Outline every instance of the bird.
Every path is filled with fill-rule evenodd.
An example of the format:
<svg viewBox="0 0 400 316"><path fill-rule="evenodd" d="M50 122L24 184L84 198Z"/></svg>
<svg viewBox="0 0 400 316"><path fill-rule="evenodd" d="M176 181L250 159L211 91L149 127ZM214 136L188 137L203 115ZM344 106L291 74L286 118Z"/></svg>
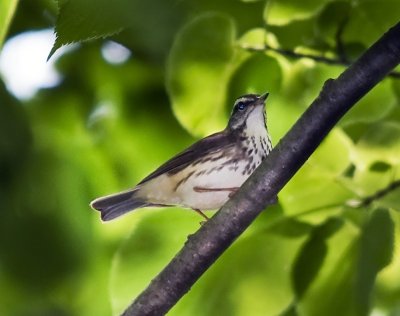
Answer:
<svg viewBox="0 0 400 316"><path fill-rule="evenodd" d="M259 94L248 94L238 97L235 102L226 129L201 139L166 162L142 180L134 187L125 191L95 199L89 204L93 209L100 212L102 221L109 221L135 209L147 207L162 207L177 206L194 210L207 220L209 218L202 211L218 209L227 202L272 150L272 143L268 132L265 109L265 104L269 93Z"/></svg>

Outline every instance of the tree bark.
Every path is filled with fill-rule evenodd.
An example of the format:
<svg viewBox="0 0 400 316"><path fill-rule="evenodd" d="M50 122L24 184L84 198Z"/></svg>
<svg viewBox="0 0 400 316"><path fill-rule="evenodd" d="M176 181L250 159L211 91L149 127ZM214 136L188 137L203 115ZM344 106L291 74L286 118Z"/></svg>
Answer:
<svg viewBox="0 0 400 316"><path fill-rule="evenodd" d="M356 61L349 67L335 80L331 79L327 80L319 95L286 135L234 196L208 221L194 234L190 236L184 246L172 260L126 310L122 315L126 316L165 315L200 277L269 204L273 203L277 194L312 154L327 134L351 107L389 73L400 61L400 22L385 34Z"/></svg>

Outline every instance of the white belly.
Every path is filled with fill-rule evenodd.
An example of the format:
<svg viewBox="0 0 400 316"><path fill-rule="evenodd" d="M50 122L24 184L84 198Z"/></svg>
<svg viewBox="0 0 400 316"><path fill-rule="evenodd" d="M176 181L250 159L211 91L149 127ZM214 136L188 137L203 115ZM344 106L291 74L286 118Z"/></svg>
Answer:
<svg viewBox="0 0 400 316"><path fill-rule="evenodd" d="M143 184L140 189L140 195L146 198L146 200L154 204L167 205L177 205L189 208L201 210L211 210L220 208L227 201L234 190L240 187L249 176L249 174L243 172L247 164L243 162L233 165L227 165L220 169L221 164L215 162L205 165L192 167L171 176L162 175ZM207 189L218 189L207 193ZM200 187L200 190L195 189Z"/></svg>
<svg viewBox="0 0 400 316"><path fill-rule="evenodd" d="M228 200L235 190L241 186L248 177L248 175L243 175L241 171L245 166L239 164L234 167L225 167L220 170L215 170L207 174L207 172L201 174L202 169L190 177L176 189L176 194L180 197L181 205L192 208L202 210L207 210L218 209ZM207 192L201 189L214 189L216 190ZM237 168L235 172L235 167Z"/></svg>

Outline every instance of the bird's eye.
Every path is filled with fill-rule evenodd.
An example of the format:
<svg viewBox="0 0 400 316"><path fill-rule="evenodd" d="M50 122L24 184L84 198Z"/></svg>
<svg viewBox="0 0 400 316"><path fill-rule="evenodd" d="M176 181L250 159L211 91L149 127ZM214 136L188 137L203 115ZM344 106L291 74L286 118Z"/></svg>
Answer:
<svg viewBox="0 0 400 316"><path fill-rule="evenodd" d="M237 106L238 110L243 111L245 109L246 105L242 102L239 102Z"/></svg>

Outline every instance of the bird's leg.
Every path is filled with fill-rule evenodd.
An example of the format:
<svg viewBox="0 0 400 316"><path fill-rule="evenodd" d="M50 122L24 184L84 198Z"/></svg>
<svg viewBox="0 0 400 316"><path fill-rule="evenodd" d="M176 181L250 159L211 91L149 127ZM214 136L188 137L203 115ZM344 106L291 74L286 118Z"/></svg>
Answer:
<svg viewBox="0 0 400 316"><path fill-rule="evenodd" d="M222 188L214 188L200 187L197 186L193 187L193 189L194 191L199 193L212 192L217 192L226 191L230 192L228 196L229 198L235 193L236 193L239 188L240 187ZM193 209L204 218L206 219L206 221L210 219L203 213L203 212L198 209ZM201 222L202 225L205 222Z"/></svg>
<svg viewBox="0 0 400 316"><path fill-rule="evenodd" d="M231 191L228 196L230 198L238 191L239 187L235 187L237 188L231 188Z"/></svg>
<svg viewBox="0 0 400 316"><path fill-rule="evenodd" d="M205 222L209 220L209 217L200 210L198 209L193 209L193 210L203 217L205 220L205 221L200 222L200 225L204 224Z"/></svg>

